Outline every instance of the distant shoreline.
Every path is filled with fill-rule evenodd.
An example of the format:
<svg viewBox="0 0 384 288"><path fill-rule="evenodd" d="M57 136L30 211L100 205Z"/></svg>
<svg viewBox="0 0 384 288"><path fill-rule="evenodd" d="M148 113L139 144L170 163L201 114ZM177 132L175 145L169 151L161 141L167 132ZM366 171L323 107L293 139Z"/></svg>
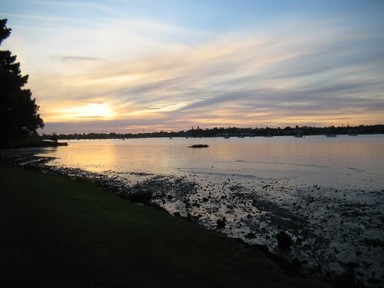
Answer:
<svg viewBox="0 0 384 288"><path fill-rule="evenodd" d="M302 126L279 128L246 128L228 127L212 128L202 129L198 127L185 131L180 131L176 132L172 131L148 132L138 133L116 133L112 132L108 133L91 133L43 134L42 138L48 140L52 139L52 136L59 140L92 139L123 139L146 138L169 138L178 137L189 138L221 137L225 138L238 137L262 137L285 136L294 136L299 137L317 135L348 135L353 136L369 134L384 134L384 124L378 124L376 125L369 125L330 127L316 127Z"/></svg>

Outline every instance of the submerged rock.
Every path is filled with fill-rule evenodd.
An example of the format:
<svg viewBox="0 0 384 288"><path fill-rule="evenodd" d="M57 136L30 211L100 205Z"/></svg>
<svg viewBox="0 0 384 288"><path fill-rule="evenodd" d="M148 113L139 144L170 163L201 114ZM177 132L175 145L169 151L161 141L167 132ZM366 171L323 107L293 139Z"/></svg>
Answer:
<svg viewBox="0 0 384 288"><path fill-rule="evenodd" d="M208 148L209 146L210 145L202 144L196 144L188 147L191 148Z"/></svg>

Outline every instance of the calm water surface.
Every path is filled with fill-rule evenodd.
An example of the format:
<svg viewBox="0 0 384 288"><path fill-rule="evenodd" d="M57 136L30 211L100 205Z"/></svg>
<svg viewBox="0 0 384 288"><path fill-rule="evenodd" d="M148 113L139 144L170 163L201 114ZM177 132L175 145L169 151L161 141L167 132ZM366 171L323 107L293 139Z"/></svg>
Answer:
<svg viewBox="0 0 384 288"><path fill-rule="evenodd" d="M309 136L304 138L280 137L232 138L228 139L218 138L177 138L110 140L86 140L70 141L69 146L44 150L43 156L51 156L57 158L51 164L80 168L94 172L100 172L108 170L119 172L140 172L171 175L169 174L182 175L186 173L192 173L212 175L227 175L257 179L278 180L285 179L302 183L309 184L336 187L355 187L365 189L384 189L384 135L361 135L356 137L346 136L339 136L335 138L328 138L324 136ZM194 144L208 144L210 148L196 149L188 148Z"/></svg>

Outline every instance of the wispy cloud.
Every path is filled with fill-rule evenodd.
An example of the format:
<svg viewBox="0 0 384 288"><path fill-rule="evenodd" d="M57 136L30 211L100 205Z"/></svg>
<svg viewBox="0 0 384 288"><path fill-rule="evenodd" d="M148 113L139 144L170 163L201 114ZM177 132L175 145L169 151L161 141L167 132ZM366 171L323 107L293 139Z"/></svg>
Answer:
<svg viewBox="0 0 384 288"><path fill-rule="evenodd" d="M374 47L370 49L372 53L368 58L355 43L360 41L357 36L343 34L339 35L332 31L320 41L311 33L301 35L297 39L294 34L271 39L267 39L253 35L246 35L242 38L231 36L230 41L223 37L195 46L186 46L176 51L156 50L154 54L147 57L115 63L111 62L97 63L97 69L85 72L80 81L73 77L72 85L73 101L79 97L84 101L84 97L92 101L96 97L100 97L117 107L117 118L126 118L128 122L131 116L143 115L143 118L164 116L162 122L170 116L173 120L188 118L189 122L205 121L204 125L220 122L228 125L246 119L245 125L251 122L257 124L260 119L274 123L283 122L278 118L292 118L292 114L304 117L317 117L322 122L324 114L329 122L342 111L346 113L346 117L353 121L356 110L362 111L381 107L384 99L380 94L384 87L382 82L376 77L382 72L377 65L381 51ZM370 41L364 36L362 41Z"/></svg>
<svg viewBox="0 0 384 288"><path fill-rule="evenodd" d="M60 58L63 61L76 61L74 62L83 61L96 61L94 62L103 61L107 61L104 59L95 57L79 56L64 56Z"/></svg>

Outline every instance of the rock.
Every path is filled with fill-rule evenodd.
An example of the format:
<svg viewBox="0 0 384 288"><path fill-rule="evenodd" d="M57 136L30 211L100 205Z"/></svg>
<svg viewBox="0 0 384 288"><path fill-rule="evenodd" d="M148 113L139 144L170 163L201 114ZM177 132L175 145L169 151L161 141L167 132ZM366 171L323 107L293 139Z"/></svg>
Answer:
<svg viewBox="0 0 384 288"><path fill-rule="evenodd" d="M149 191L142 190L131 194L127 194L125 195L127 200L128 200L135 203L139 203L148 204L150 201L152 197L152 193L153 192Z"/></svg>
<svg viewBox="0 0 384 288"><path fill-rule="evenodd" d="M244 236L246 237L244 238L248 239L252 239L256 238L256 237L255 233L250 232Z"/></svg>
<svg viewBox="0 0 384 288"><path fill-rule="evenodd" d="M255 244L254 247L260 251L266 254L267 255L269 255L269 249L267 245L257 244Z"/></svg>
<svg viewBox="0 0 384 288"><path fill-rule="evenodd" d="M217 220L217 228L221 229L224 228L225 228L226 224L226 220L223 216L223 218Z"/></svg>
<svg viewBox="0 0 384 288"><path fill-rule="evenodd" d="M208 148L209 146L210 145L202 144L196 144L188 147L191 148Z"/></svg>
<svg viewBox="0 0 384 288"><path fill-rule="evenodd" d="M276 238L278 242L278 245L279 249L284 250L289 250L292 245L292 238L284 231L282 231L277 234Z"/></svg>

